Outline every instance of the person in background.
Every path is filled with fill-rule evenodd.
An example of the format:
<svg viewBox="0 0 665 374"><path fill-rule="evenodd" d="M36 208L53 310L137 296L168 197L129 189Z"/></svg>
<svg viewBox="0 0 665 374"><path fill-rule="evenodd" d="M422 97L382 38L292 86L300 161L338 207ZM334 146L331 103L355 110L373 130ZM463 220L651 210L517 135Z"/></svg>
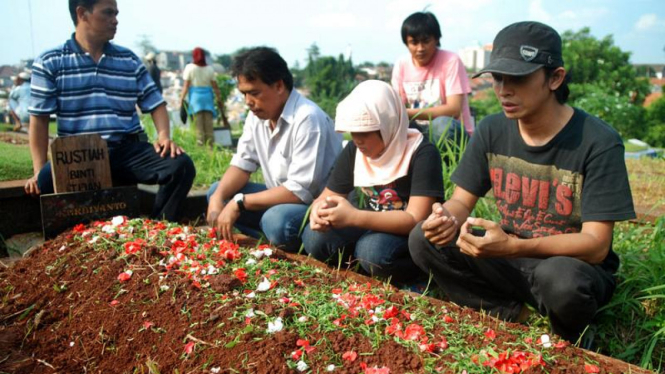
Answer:
<svg viewBox="0 0 665 374"><path fill-rule="evenodd" d="M183 74L184 84L180 99L180 106L184 105L185 98L187 98L188 104L188 113L193 114L198 136L198 143L201 145L206 145L213 147L214 143L213 126L213 119L217 113L215 106L215 98L224 123L225 127L229 127L224 111L224 107L221 94L217 84L213 68L206 63L205 52L202 48L196 47L192 53L193 61L185 67Z"/></svg>
<svg viewBox="0 0 665 374"><path fill-rule="evenodd" d="M146 67L148 72L150 76L153 80L160 94L162 94L163 90L161 82L161 71L157 65L156 60L156 56L153 52L149 52L145 57Z"/></svg>
<svg viewBox="0 0 665 374"><path fill-rule="evenodd" d="M407 113L410 119L415 121L414 127L418 128L436 144L442 137L458 142L462 139L467 139L474 131L474 123L470 113L468 99L471 89L464 65L457 54L440 48L441 29L435 16L429 12L418 12L411 15L404 20L401 30L402 40L410 53L398 59L394 66L392 76L392 86L399 94L403 102L407 107Z"/></svg>
<svg viewBox="0 0 665 374"><path fill-rule="evenodd" d="M29 195L48 194L54 192L51 165L47 160L49 140L49 116L56 113L58 136L71 136L81 134L99 134L107 141L112 179L122 184L160 184L151 217L176 221L182 217L182 205L192 185L196 172L192 161L177 144L170 139L169 121L165 102L142 62L132 51L109 42L114 38L118 23L118 8L115 0L69 0L69 11L76 29L71 38L62 45L42 53L33 63L31 94L29 140L35 175L26 182L25 190ZM157 139L153 145L148 142L139 120L136 105L144 113L150 113L157 131Z"/></svg>
<svg viewBox="0 0 665 374"><path fill-rule="evenodd" d="M418 130L408 128L408 117L399 96L387 83L371 80L360 83L337 107L335 131L350 132L353 140L349 142L337 160L326 188L312 206L309 223L303 234L304 249L316 259L337 264L341 255L345 258L352 254L366 273L404 285L417 281L421 273L410 257L408 247L408 234L415 225L426 218L433 203L444 201L441 157L436 147L424 138ZM346 197L358 187L367 205L363 208L355 207Z"/></svg>
<svg viewBox="0 0 665 374"><path fill-rule="evenodd" d="M619 259L612 249L614 222L636 218L624 158L624 146L619 134L602 120L566 104L569 92L562 54L562 42L559 34L549 26L536 22L519 22L502 29L494 40L490 63L479 74L492 73L494 90L504 112L486 117L479 125L451 179L456 185L452 197L442 205L434 204L431 215L411 232L409 242L411 255L421 269L432 274L440 288L457 304L485 310L490 314L511 321L524 321L529 313L528 305L549 318L553 332L575 343L599 309L610 301L615 287L614 275L619 265ZM492 190L501 217L497 222L470 216L479 199ZM591 348L591 334L583 339L582 346Z"/></svg>
<svg viewBox="0 0 665 374"><path fill-rule="evenodd" d="M341 136L335 133L332 121L318 106L298 93L293 86L293 77L282 57L274 49L263 47L249 49L234 58L231 71L250 111L246 121L237 148L229 167L219 181L211 186L208 193L207 221L224 239L232 240L234 226L245 234L258 238L265 236L272 244L290 251L297 251L300 247L300 230L309 206L324 188L335 159L341 150ZM251 174L260 168L265 184L249 182Z"/></svg>
<svg viewBox="0 0 665 374"><path fill-rule="evenodd" d="M28 110L30 99L30 87L31 74L27 71L22 71L16 76L14 81L15 85L10 92L9 97L9 111L10 115L14 121L14 131L21 131L23 127L29 125L29 114Z"/></svg>

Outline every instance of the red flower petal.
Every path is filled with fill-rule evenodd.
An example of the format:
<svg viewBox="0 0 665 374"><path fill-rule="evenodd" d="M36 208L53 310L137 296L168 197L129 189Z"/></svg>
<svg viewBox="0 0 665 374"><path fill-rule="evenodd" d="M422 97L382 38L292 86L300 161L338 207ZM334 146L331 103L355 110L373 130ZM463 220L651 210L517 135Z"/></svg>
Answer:
<svg viewBox="0 0 665 374"><path fill-rule="evenodd" d="M585 372L588 373L599 373L600 371L599 367L595 365L585 363Z"/></svg>
<svg viewBox="0 0 665 374"><path fill-rule="evenodd" d="M154 323L150 321L144 321L143 325L144 329L148 329L152 327L153 325L154 327Z"/></svg>
<svg viewBox="0 0 665 374"><path fill-rule="evenodd" d="M343 360L345 360L351 362L355 361L357 358L357 353L353 351L346 351L342 356Z"/></svg>
<svg viewBox="0 0 665 374"><path fill-rule="evenodd" d="M186 344L184 348L185 354L189 355L190 354L193 352L195 345L195 343L194 342L190 342Z"/></svg>

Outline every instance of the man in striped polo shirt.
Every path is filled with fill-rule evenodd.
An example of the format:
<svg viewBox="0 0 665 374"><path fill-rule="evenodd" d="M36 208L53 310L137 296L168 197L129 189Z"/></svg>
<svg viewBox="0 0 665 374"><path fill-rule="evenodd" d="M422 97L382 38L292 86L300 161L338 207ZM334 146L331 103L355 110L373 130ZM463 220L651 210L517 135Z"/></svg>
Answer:
<svg viewBox="0 0 665 374"><path fill-rule="evenodd" d="M69 8L76 32L63 45L45 52L34 61L30 109L30 145L35 175L25 185L26 193L33 195L53 193L53 185L50 164L47 160L49 115L57 114L58 136L98 133L107 141L112 176L115 182L126 184L140 183L160 185L152 213L153 218L176 220L180 217L180 207L187 195L195 177L195 169L191 160L177 144L170 140L169 120L164 99L139 58L130 50L110 43L117 29L117 4L115 0L69 0ZM159 139L152 145L146 141L136 110L137 105L143 111L151 114Z"/></svg>

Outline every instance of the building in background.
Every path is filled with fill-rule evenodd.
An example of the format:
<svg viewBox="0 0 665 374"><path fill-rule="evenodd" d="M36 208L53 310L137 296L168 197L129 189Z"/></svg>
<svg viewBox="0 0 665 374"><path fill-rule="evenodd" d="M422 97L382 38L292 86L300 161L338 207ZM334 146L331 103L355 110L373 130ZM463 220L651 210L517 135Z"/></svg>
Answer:
<svg viewBox="0 0 665 374"><path fill-rule="evenodd" d="M488 64L490 60L490 56L492 49L492 44L488 44L483 46L472 46L461 49L458 53L461 59L467 70L474 73L482 69Z"/></svg>

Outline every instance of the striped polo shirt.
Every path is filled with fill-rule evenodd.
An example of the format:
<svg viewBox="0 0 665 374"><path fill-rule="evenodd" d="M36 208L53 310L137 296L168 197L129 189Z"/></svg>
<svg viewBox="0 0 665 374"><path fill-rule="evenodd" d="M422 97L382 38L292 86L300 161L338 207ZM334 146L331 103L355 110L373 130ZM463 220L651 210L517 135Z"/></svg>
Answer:
<svg viewBox="0 0 665 374"><path fill-rule="evenodd" d="M101 58L97 64L89 54L83 50L76 41L73 34L71 39L61 46L45 52L34 61L32 69L30 115L57 115L58 131L59 136L89 133L98 133L108 140L116 140L124 135L142 131L135 106L138 105L142 112L151 112L165 102L141 60L130 50L110 43L106 44Z"/></svg>

